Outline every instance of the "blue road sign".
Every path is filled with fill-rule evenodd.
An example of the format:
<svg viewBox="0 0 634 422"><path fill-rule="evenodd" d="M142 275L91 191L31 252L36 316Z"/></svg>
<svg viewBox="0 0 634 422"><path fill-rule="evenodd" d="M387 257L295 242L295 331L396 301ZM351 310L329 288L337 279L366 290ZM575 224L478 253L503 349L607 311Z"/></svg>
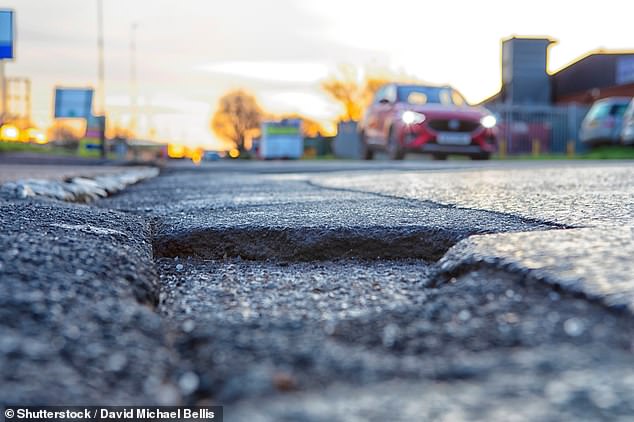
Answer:
<svg viewBox="0 0 634 422"><path fill-rule="evenodd" d="M14 59L14 54L15 30L14 14L13 10L0 10L0 59Z"/></svg>
<svg viewBox="0 0 634 422"><path fill-rule="evenodd" d="M89 119L92 113L93 88L56 88L55 93L55 101L54 118L80 118Z"/></svg>

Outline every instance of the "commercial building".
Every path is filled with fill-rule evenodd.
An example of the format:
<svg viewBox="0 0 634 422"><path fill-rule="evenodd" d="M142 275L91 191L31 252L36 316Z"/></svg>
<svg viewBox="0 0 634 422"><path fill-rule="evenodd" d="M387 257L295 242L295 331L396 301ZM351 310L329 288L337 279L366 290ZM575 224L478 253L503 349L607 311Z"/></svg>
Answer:
<svg viewBox="0 0 634 422"><path fill-rule="evenodd" d="M548 71L549 48L556 41L547 37L512 37L502 41L502 85L500 91L481 103L498 116L502 148L510 154L544 153L569 153L583 151L587 147L579 141L579 130L582 120L592 103L598 99L613 96L634 96L634 51L593 51L552 73Z"/></svg>
<svg viewBox="0 0 634 422"><path fill-rule="evenodd" d="M502 41L502 88L498 93L484 101L484 105L503 104L530 105L560 105L574 103L589 105L597 99L613 96L634 96L634 51L619 51L599 50L590 52L550 75L547 68L549 48L556 41L546 37L533 38L525 37L512 37Z"/></svg>
<svg viewBox="0 0 634 422"><path fill-rule="evenodd" d="M559 70L551 76L553 95L553 103L558 104L565 104L573 102L584 104L590 104L596 100L602 98L616 96L634 97L634 52L603 51L599 50L588 54Z"/></svg>

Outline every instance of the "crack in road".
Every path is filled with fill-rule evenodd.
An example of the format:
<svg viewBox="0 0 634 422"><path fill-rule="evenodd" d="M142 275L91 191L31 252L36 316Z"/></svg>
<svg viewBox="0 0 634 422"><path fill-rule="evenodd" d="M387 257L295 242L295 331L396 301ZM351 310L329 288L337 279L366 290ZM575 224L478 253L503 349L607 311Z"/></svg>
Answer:
<svg viewBox="0 0 634 422"><path fill-rule="evenodd" d="M320 189L359 194L372 195L382 198L402 201L408 203L412 203L433 208L456 209L461 210L482 212L486 212L492 215L511 216L518 218L525 222L538 225L545 225L552 229L569 229L582 228L585 226L577 226L558 223L556 222L516 215L483 208L475 208L446 203L442 203L430 200L423 200L411 197L387 194L381 192L377 192L366 190L331 186L318 183L309 179L305 181L307 185Z"/></svg>

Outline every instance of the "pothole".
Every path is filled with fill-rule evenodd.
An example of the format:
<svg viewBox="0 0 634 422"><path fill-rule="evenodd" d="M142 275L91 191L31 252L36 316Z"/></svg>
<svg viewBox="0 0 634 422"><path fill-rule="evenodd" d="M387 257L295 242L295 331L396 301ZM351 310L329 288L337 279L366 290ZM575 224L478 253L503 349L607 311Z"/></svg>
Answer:
<svg viewBox="0 0 634 422"><path fill-rule="evenodd" d="M209 229L195 230L186 233L155 239L154 244L154 252L156 256L167 257L183 257L192 256L210 259L240 258L250 260L316 261L334 259L400 259L417 258L437 261L456 242L469 235L468 231L460 230L447 230L415 226L394 228L388 227L332 228L252 228Z"/></svg>
<svg viewBox="0 0 634 422"><path fill-rule="evenodd" d="M316 394L340 383L361 391L387 381L445 383L455 386L466 381L497 392L493 400L505 401L500 379L531 379L527 384L514 386L519 395L529 391L540 400L549 400L542 393L557 376L574 370L589 378L616 365L628 367L632 361L630 321L601 307L539 284L527 285L515 274L476 268L436 286L433 264L457 243L473 235L566 229L561 225L498 213L357 194L352 197L335 195L331 201L309 201L293 204L255 204L249 207L219 206L196 209L196 213L175 212L157 217L153 247L162 288L158 309L167 325L181 364L180 371L196 378L196 386L186 398L193 403L212 400L232 408L264 397L270 403L303 393ZM632 397L634 390L621 383L606 386L617 396ZM626 399L617 404L629 411ZM282 412L277 419L294 418ZM609 356L608 361L596 363L603 356Z"/></svg>
<svg viewBox="0 0 634 422"><path fill-rule="evenodd" d="M367 259L374 260L397 259L422 259L430 261L437 261L456 243L474 234L560 229L561 227L547 223L525 220L512 216L497 217L486 220L489 216L484 211L454 210L451 213L466 214L455 220L442 219L432 224L411 224L407 222L388 226L363 224L355 226L328 226L270 227L254 226L210 227L202 228L194 226L184 229L158 229L153 242L154 255L158 257L185 257L189 256L210 259L238 258L252 260L315 261L338 259Z"/></svg>

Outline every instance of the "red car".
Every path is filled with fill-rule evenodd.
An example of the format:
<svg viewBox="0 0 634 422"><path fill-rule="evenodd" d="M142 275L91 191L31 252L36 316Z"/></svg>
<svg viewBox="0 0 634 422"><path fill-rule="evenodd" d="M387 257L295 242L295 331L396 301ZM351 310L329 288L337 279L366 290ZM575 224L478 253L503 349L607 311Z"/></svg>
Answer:
<svg viewBox="0 0 634 422"><path fill-rule="evenodd" d="M409 152L426 153L431 154L434 159L446 159L449 154L467 155L473 159L489 159L491 154L496 151L496 137L497 133L495 117L483 108L469 106L459 92L448 86L443 87L401 84L386 84L378 90L359 127L363 159L372 159L376 151L386 151L391 159L400 160Z"/></svg>

